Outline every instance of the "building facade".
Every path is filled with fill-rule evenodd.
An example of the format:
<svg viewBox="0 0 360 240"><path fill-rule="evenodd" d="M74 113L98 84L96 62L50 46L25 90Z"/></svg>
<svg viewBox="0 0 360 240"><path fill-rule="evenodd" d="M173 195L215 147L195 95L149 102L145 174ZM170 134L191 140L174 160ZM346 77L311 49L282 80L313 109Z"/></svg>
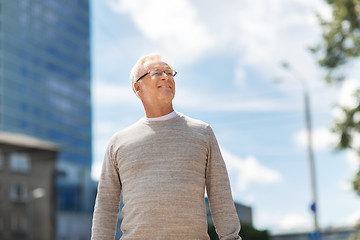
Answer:
<svg viewBox="0 0 360 240"><path fill-rule="evenodd" d="M355 237L353 239L357 239L355 236L356 232L356 227L354 226L349 226L345 227L335 227L325 228L319 229L321 230L317 232L305 231L293 232L283 233L271 234L270 239L271 240L347 240L351 238L351 237Z"/></svg>
<svg viewBox="0 0 360 240"><path fill-rule="evenodd" d="M91 178L92 148L90 72L90 55L89 0L0 0L0 131L25 134L31 136L58 144L61 150L56 161L57 176L56 180L57 200L57 215L58 230L57 239L73 239L69 236L80 236L84 239L89 239L90 221L95 197ZM88 225L85 232L82 222L80 227L73 229L79 223L79 219L88 219ZM66 229L69 224L72 228ZM84 231L79 233L71 231Z"/></svg>
<svg viewBox="0 0 360 240"><path fill-rule="evenodd" d="M17 134L0 133L0 239L5 240L17 240L30 239L45 240L54 239L56 226L55 221L55 165L56 157L58 150L57 146L51 143L43 141L23 135Z"/></svg>
<svg viewBox="0 0 360 240"><path fill-rule="evenodd" d="M241 224L253 225L252 210L252 208L248 206L241 204L237 202L234 202L235 207L239 220ZM205 203L207 215L207 220L210 225L213 225L213 221L212 219L210 207L208 198L206 196L205 201Z"/></svg>

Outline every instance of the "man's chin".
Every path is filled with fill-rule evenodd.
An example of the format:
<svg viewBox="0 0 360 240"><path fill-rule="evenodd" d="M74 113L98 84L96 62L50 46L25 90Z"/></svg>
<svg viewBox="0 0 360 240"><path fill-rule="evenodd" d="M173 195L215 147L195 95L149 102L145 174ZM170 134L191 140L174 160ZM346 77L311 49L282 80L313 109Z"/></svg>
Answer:
<svg viewBox="0 0 360 240"><path fill-rule="evenodd" d="M160 100L166 101L168 103L172 102L175 96L175 94L173 93L163 93L165 94L161 94L160 98L162 99Z"/></svg>

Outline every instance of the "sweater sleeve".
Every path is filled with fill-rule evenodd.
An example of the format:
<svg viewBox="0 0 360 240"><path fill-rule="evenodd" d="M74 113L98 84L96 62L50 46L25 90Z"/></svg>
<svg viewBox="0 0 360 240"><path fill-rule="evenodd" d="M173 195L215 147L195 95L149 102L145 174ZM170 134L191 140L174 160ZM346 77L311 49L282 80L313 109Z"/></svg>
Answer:
<svg viewBox="0 0 360 240"><path fill-rule="evenodd" d="M210 208L216 231L219 236L220 240L237 239L241 239L238 235L240 228L240 224L234 204L231 191L227 170L223 159L215 136L210 126L208 126L209 138L209 150L206 171L206 187Z"/></svg>
<svg viewBox="0 0 360 240"><path fill-rule="evenodd" d="M119 212L120 197L122 188L119 173L115 163L114 162L114 156L111 145L110 143L106 151L102 167L101 176L99 182L97 195L93 214L92 233L91 240L95 240L114 239L116 232L117 219Z"/></svg>

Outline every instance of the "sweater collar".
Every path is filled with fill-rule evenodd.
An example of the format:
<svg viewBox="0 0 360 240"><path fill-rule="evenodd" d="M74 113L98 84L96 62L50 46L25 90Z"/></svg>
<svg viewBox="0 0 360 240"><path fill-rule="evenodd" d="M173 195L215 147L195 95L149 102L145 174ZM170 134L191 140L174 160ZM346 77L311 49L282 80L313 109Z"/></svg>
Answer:
<svg viewBox="0 0 360 240"><path fill-rule="evenodd" d="M170 113L162 116L153 118L149 118L145 117L145 120L150 122L159 121L163 121L171 119L176 117L180 115L175 111L174 111Z"/></svg>

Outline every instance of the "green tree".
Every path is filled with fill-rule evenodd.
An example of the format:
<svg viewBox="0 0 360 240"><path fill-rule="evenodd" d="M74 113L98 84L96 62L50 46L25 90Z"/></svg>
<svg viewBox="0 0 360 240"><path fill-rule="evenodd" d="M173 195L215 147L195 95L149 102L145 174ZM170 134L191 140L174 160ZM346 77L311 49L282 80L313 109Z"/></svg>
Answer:
<svg viewBox="0 0 360 240"><path fill-rule="evenodd" d="M325 79L327 83L341 83L349 69L349 64L360 56L360 0L326 0L331 10L331 19L326 19L318 14L318 18L322 29L322 41L315 47L310 50L317 56L319 65L327 72ZM340 150L343 149L351 149L356 151L360 157L360 146L356 146L353 137L360 133L360 89L353 94L357 101L357 106L350 107L338 106L343 113L344 117L340 119L335 119L332 130L338 135L340 139L336 148ZM360 170L359 168L353 179L353 188L356 194L360 197ZM358 236L360 239L360 234L358 230Z"/></svg>
<svg viewBox="0 0 360 240"><path fill-rule="evenodd" d="M255 228L251 225L247 224L242 224L241 230L239 235L241 236L243 240L268 240L270 239L269 234L267 230L259 230Z"/></svg>
<svg viewBox="0 0 360 240"><path fill-rule="evenodd" d="M326 0L332 11L332 17L329 21L318 14L317 15L322 28L322 42L316 47L311 49L314 53L318 54L320 66L327 70L327 74L325 79L328 83L344 80L344 70L343 66L353 59L360 56L360 0Z"/></svg>
<svg viewBox="0 0 360 240"><path fill-rule="evenodd" d="M246 224L241 224L241 230L239 234L243 240L269 240L270 238L267 230L263 230L263 231L255 229L252 225ZM215 230L215 228L213 224L209 224L208 227L208 232L211 240L217 240L219 239L217 234Z"/></svg>
<svg viewBox="0 0 360 240"><path fill-rule="evenodd" d="M340 82L345 78L344 66L350 61L360 56L360 0L326 0L332 10L332 19L326 20L319 15L318 18L322 28L322 42L311 50L319 57L319 65L324 68L327 72L325 80L330 83ZM345 118L338 120L334 119L333 131L338 134L340 140L336 149L354 149L360 156L360 146L354 146L353 141L354 135L360 133L360 121L359 117L360 111L360 91L356 91L354 97L357 99L358 105L352 108L338 106L343 111ZM353 187L356 193L360 196L360 168L353 180Z"/></svg>

